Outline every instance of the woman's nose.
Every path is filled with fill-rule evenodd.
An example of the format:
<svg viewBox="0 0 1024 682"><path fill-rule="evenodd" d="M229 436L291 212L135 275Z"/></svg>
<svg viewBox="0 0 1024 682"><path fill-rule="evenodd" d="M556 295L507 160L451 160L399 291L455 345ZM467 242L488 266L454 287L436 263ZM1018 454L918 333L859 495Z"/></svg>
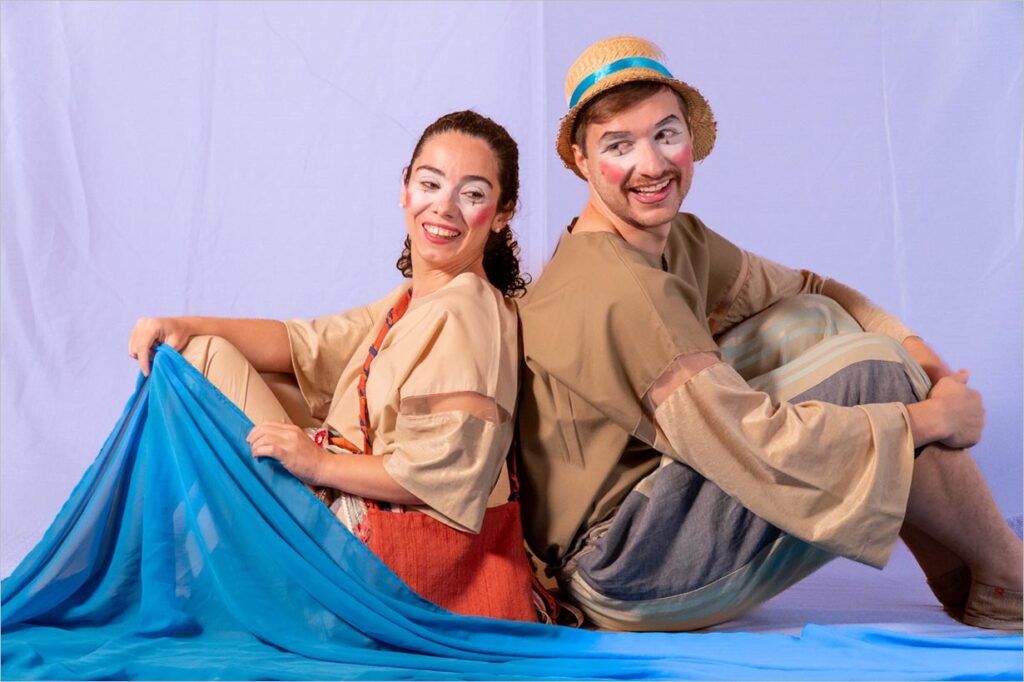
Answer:
<svg viewBox="0 0 1024 682"><path fill-rule="evenodd" d="M433 206L434 212L438 215L449 219L454 217L455 213L455 204L454 197L450 194L439 197Z"/></svg>

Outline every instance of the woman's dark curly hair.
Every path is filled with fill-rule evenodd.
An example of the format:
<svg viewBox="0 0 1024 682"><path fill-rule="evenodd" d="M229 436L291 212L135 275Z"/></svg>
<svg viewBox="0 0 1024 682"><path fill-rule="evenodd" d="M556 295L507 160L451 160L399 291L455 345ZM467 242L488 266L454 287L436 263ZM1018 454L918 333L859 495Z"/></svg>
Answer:
<svg viewBox="0 0 1024 682"><path fill-rule="evenodd" d="M411 170L425 143L436 135L453 132L468 135L482 140L488 144L498 160L498 179L500 190L497 206L498 212L513 212L517 206L519 190L518 160L519 154L517 145L505 128L492 120L473 111L468 110L446 114L428 126L424 131L414 149L409 164L403 171L403 182L408 184ZM484 248L483 265L488 281L505 296L514 297L523 295L531 278L527 273L520 274L519 248L510 227L506 226L499 231L490 233ZM412 271L411 247L410 240L406 237L403 251L396 264L404 276L411 277Z"/></svg>

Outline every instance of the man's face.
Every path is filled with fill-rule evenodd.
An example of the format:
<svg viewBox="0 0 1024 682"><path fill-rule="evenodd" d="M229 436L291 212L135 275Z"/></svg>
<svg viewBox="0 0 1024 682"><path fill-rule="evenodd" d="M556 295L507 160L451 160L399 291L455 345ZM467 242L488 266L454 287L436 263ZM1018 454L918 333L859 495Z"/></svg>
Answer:
<svg viewBox="0 0 1024 682"><path fill-rule="evenodd" d="M586 155L574 144L577 165L598 197L615 216L636 228L643 229L664 225L674 218L691 185L693 173L693 162L691 138L676 96L668 87L602 123L589 123L585 133Z"/></svg>

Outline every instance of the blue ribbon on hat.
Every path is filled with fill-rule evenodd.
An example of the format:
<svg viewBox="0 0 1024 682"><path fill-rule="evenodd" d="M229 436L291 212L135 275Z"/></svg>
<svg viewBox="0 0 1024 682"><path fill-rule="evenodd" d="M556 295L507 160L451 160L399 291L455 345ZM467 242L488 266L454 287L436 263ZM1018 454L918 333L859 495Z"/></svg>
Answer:
<svg viewBox="0 0 1024 682"><path fill-rule="evenodd" d="M569 104L570 110L574 107L589 88L602 79L625 69L638 67L652 69L669 78L674 78L666 67L656 60L642 57L629 57L614 61L595 71L580 82L573 92Z"/></svg>

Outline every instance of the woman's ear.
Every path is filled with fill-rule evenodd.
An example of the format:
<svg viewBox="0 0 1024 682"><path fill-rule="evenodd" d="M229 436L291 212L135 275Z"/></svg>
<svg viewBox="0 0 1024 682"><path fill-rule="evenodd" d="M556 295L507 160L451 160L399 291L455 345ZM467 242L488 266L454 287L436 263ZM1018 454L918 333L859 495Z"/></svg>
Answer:
<svg viewBox="0 0 1024 682"><path fill-rule="evenodd" d="M492 232L497 233L508 226L513 216L514 211L510 210L508 211L501 211L496 214L491 226Z"/></svg>
<svg viewBox="0 0 1024 682"><path fill-rule="evenodd" d="M399 204L403 209L408 207L409 201L409 194L408 185L410 178L410 167L407 166L403 168L401 176L401 187L400 191Z"/></svg>

